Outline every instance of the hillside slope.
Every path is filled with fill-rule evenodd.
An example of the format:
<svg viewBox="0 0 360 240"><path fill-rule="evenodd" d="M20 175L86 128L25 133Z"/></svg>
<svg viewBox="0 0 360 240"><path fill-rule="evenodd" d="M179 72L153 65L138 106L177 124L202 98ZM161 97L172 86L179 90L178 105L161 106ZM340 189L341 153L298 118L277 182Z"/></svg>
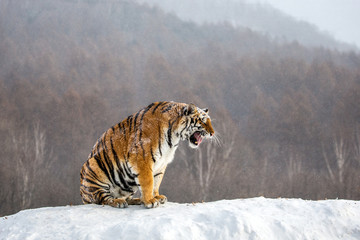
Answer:
<svg viewBox="0 0 360 240"><path fill-rule="evenodd" d="M320 30L317 26L307 22L297 20L293 17L267 4L251 2L244 0L224 0L220 1L216 0L185 0L181 1L171 0L166 1L156 0L138 0L138 2L146 3L157 6L167 12L174 13L182 19L186 21L193 21L199 24L210 23L220 23L225 21L231 23L233 26L249 28L255 31L271 36L280 41L297 41L302 44L310 47L321 46L343 50L354 50L356 47L349 44L338 42L329 34Z"/></svg>
<svg viewBox="0 0 360 240"><path fill-rule="evenodd" d="M0 218L0 239L111 239L115 237L120 239L246 239L360 239L360 202L345 200L310 201L296 199L268 199L260 197L251 199L225 200L216 202L189 204L168 203L156 209L149 210L139 206L132 206L126 209L118 209L94 205L72 206L35 209L22 211L17 214Z"/></svg>

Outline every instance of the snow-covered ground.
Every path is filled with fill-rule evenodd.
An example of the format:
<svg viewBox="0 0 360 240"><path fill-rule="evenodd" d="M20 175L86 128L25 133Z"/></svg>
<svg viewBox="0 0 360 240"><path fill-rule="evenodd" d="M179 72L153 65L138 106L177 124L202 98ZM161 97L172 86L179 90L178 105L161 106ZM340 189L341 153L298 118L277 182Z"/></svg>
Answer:
<svg viewBox="0 0 360 240"><path fill-rule="evenodd" d="M269 199L260 197L259 198L232 200L225 200L214 202L190 204L167 203L155 209L146 209L142 206L131 206L126 209L117 209L105 206L93 205L54 207L26 210L0 219L0 239L126 239L228 239L350 239L360 239L360 201L341 200L309 201L298 199Z"/></svg>

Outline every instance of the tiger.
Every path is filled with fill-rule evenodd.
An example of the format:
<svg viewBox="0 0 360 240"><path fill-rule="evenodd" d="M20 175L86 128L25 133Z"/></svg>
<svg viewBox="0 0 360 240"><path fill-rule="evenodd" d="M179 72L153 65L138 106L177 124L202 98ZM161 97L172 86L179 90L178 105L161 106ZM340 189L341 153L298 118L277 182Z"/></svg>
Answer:
<svg viewBox="0 0 360 240"><path fill-rule="evenodd" d="M92 204L107 205L118 208L125 208L129 205L143 205L147 208L154 208L167 202L167 197L159 193L159 188L168 164L172 162L180 141L188 140L190 148L197 148L203 140L215 136L208 109L201 109L192 104L163 101L161 102L154 102L105 131L95 144L87 160L83 165L80 172L80 194L84 204ZM134 194L140 190L140 197L135 198Z"/></svg>

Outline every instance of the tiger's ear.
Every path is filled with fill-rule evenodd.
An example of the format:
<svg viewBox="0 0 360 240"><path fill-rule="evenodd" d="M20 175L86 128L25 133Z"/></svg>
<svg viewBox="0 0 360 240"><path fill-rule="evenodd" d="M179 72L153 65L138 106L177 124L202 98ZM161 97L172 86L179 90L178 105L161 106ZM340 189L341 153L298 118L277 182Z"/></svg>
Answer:
<svg viewBox="0 0 360 240"><path fill-rule="evenodd" d="M188 103L188 106L184 108L184 115L186 116L190 115L194 113L196 109L196 106L194 104L190 103L189 105Z"/></svg>
<svg viewBox="0 0 360 240"><path fill-rule="evenodd" d="M209 111L208 108L203 108L205 109L201 109L206 113L210 112Z"/></svg>

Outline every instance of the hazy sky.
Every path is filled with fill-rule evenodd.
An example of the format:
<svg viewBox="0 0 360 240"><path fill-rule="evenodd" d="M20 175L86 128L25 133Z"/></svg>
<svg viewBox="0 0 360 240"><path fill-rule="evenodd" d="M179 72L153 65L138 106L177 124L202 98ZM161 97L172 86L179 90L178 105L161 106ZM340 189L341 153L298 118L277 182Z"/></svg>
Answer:
<svg viewBox="0 0 360 240"><path fill-rule="evenodd" d="M301 20L305 20L318 26L320 30L326 31L339 40L349 42L347 43L356 44L359 49L360 47L360 0L247 0L250 2L266 2L288 14L293 16Z"/></svg>

